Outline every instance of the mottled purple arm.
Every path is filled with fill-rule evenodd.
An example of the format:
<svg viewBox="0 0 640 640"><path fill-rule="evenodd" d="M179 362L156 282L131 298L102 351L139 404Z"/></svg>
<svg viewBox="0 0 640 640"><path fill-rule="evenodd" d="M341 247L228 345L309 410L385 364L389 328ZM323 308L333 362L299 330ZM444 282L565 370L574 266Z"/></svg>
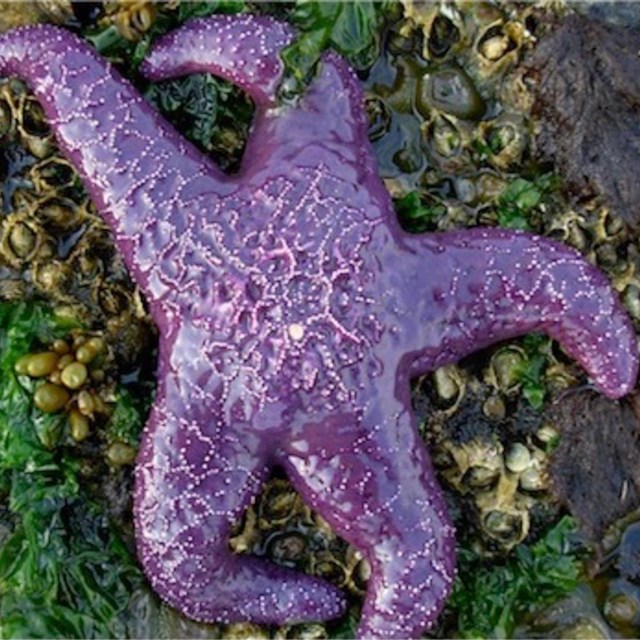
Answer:
<svg viewBox="0 0 640 640"><path fill-rule="evenodd" d="M16 75L27 82L41 103L62 150L77 168L94 201L115 232L121 249L135 277L145 261L133 259L136 239L148 232L154 224L166 220L178 233L185 228L183 210L206 195L210 203L231 189L230 180L171 127L108 62L103 59L84 41L65 30L49 26L35 26L14 30L0 37L0 74Z"/></svg>
<svg viewBox="0 0 640 640"><path fill-rule="evenodd" d="M256 103L256 115L252 134L248 142L243 168L245 174L255 169L280 174L290 164L314 166L320 154L336 154L342 163L352 163L365 172L377 175L377 168L371 155L362 143L367 139L367 122L361 106L363 101L362 90L354 73L337 54L327 53L323 58L315 79L296 104L277 109L276 90L282 78L284 67L279 51L293 40L293 32L289 26L266 17L233 15L215 17L193 21L160 39L141 66L141 71L149 80L162 80L192 73L208 72L233 82L246 91ZM292 152L291 131L296 131L296 143Z"/></svg>
<svg viewBox="0 0 640 640"><path fill-rule="evenodd" d="M423 630L435 622L451 589L454 575L454 532L424 444L417 430L410 405L408 384L398 400L386 385L377 386L371 381L366 411L332 417L293 428L282 450L280 461L292 482L303 498L320 511L335 531L359 549L369 561L372 570L357 638L418 638Z"/></svg>
<svg viewBox="0 0 640 640"><path fill-rule="evenodd" d="M419 298L416 292L423 291L423 301L416 305L415 323L409 333L415 336L415 351L408 355L413 361L409 374L416 375L454 361L493 343L530 332L544 332L559 341L564 350L584 367L598 388L608 397L617 398L627 394L635 385L638 372L638 350L634 328L605 276L574 249L531 234L495 229L474 229L458 232L407 237L406 242L413 256L412 276L407 279L405 294L415 300Z"/></svg>
<svg viewBox="0 0 640 640"><path fill-rule="evenodd" d="M151 414L143 435L136 465L135 516L138 557L152 584L163 599L191 617L207 621L277 623L333 618L343 614L346 602L337 588L320 579L246 555L234 555L229 548L230 525L238 521L267 478L275 440L267 434L256 437L260 416L252 416L250 421L237 424L225 409L227 382L215 373L205 355L212 339L208 332L195 330L189 321L179 330L176 325L163 336L158 371L158 388Z"/></svg>
<svg viewBox="0 0 640 640"><path fill-rule="evenodd" d="M283 65L278 52L290 43L293 37L292 31L287 25L268 18L249 15L223 15L201 20L195 20L161 38L141 67L141 71L149 80L159 80L194 73L209 72L232 82L247 92L258 105L272 107L275 103L276 88L282 76Z"/></svg>

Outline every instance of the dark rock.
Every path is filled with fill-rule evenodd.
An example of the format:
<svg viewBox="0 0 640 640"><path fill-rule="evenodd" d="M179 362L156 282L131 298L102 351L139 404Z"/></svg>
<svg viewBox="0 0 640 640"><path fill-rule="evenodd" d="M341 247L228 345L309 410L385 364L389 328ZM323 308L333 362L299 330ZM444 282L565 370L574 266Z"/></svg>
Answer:
<svg viewBox="0 0 640 640"><path fill-rule="evenodd" d="M615 25L626 26L640 27L640 3L633 1L612 1L610 0L585 2L584 0L574 0L569 3L573 10L595 20Z"/></svg>
<svg viewBox="0 0 640 640"><path fill-rule="evenodd" d="M575 196L582 198L600 194L615 214L636 227L640 224L640 181L638 175L640 154L640 32L598 23L578 14L568 16L556 30L542 40L524 65L537 80L534 113L540 117L540 132L537 139L538 148L542 155L554 161L558 170Z"/></svg>
<svg viewBox="0 0 640 640"><path fill-rule="evenodd" d="M596 542L610 524L640 504L640 422L638 415L640 408L640 395L618 401L612 401L591 391L581 391L565 396L551 411L553 419L561 433L560 444L552 456L549 471L554 495L564 503L579 523L585 535Z"/></svg>
<svg viewBox="0 0 640 640"><path fill-rule="evenodd" d="M635 522L626 528L621 538L618 550L618 560L617 567L622 577L636 582L640 581L640 522Z"/></svg>

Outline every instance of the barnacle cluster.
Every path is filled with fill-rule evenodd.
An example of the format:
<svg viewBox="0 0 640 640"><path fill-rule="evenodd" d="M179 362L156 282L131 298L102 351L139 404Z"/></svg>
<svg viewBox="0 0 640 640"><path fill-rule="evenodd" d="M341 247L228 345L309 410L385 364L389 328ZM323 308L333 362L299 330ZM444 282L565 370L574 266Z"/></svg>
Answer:
<svg viewBox="0 0 640 640"><path fill-rule="evenodd" d="M525 115L530 105L530 97L522 79L511 74L524 53L535 44L540 9L533 6L517 8L506 3L420 3L404 0L404 18L388 29L385 54L374 65L366 82L370 91L371 111L385 115L386 125L385 133L377 131L375 144L382 161L382 173L392 194L401 195L408 190L419 188L425 201L441 205L433 225L436 229L477 223L495 193L505 186L512 172L518 169L529 144L529 136ZM374 126L381 128L379 115Z"/></svg>
<svg viewBox="0 0 640 640"><path fill-rule="evenodd" d="M528 356L522 348L513 343L495 351L477 374L459 366L447 366L416 382L414 392L416 409L424 424L424 430L442 481L464 507L454 514L472 547L489 555L503 554L526 539L535 524L550 522L557 513L550 500L546 467L549 448L558 435L554 427L520 397L519 369Z"/></svg>
<svg viewBox="0 0 640 640"><path fill-rule="evenodd" d="M115 251L107 227L96 214L72 166L59 153L39 104L22 83L10 79L0 84L0 133L3 145L0 167L3 179L1 202L3 214L0 220L0 297L4 300L45 298L86 326L94 326L105 331L105 338L131 366L153 339L153 329L139 294L132 285L122 261Z"/></svg>
<svg viewBox="0 0 640 640"><path fill-rule="evenodd" d="M10 80L0 83L0 136L2 143L0 162L3 184L0 194L0 301L45 300L55 307L57 315L68 318L87 329L72 331L67 340L58 340L22 357L16 364L16 372L33 381L34 405L45 413L65 412L67 432L73 442L81 443L103 428L113 410L117 378L122 375L136 375L154 368L149 355L154 343L154 329L139 294L131 283L121 258L115 251L108 229L97 215L72 166L60 155L39 103L20 81ZM132 444L113 438L104 444L104 458L112 466L131 464L136 456Z"/></svg>
<svg viewBox="0 0 640 640"><path fill-rule="evenodd" d="M553 216L547 214L544 218L545 227L550 235L576 247L609 276L615 289L619 292L627 310L635 322L636 328L640 328L640 244L637 237L624 222L612 214L608 208L596 202L590 202L580 209L569 207Z"/></svg>

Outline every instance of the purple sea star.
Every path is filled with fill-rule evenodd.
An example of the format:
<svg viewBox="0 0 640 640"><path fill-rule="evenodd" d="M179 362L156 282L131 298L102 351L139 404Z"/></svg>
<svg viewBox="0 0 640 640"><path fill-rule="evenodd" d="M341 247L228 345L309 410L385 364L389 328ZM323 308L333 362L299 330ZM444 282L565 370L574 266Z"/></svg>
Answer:
<svg viewBox="0 0 640 640"><path fill-rule="evenodd" d="M228 532L260 489L274 464L281 465L304 499L369 560L372 571L359 630L360 636L414 637L435 620L450 589L454 573L454 537L429 458L412 419L408 380L503 339L533 331L546 331L582 364L605 395L617 398L632 389L638 372L635 333L604 276L570 248L526 233L489 229L412 236L400 230L369 144L361 91L355 76L336 54L326 54L318 77L297 105L278 105L273 95L283 70L277 52L292 39L287 26L265 18L235 16L196 21L160 40L142 68L153 80L207 70L241 85L257 103L254 127L239 174L227 176L171 128L117 72L77 37L50 26L19 29L0 37L0 72L25 78L42 103L64 153L75 163L99 210L110 225L132 275L144 293L161 334L157 392L136 465L135 514L138 556L154 588L165 600L195 619L214 621L250 620L265 623L335 618L345 610L342 592L321 580L229 551Z"/></svg>

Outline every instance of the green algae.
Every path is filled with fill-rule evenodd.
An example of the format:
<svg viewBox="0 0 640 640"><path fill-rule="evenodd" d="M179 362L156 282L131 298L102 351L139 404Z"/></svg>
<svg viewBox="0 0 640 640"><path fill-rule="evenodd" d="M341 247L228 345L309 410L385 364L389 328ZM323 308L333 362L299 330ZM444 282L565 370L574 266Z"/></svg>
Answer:
<svg viewBox="0 0 640 640"><path fill-rule="evenodd" d="M524 230L530 230L534 227L531 222L531 217L536 208L540 207L559 184L559 179L553 174L547 172L530 179L519 177L510 182L496 200L496 207L499 225L503 227Z"/></svg>
<svg viewBox="0 0 640 640"><path fill-rule="evenodd" d="M50 424L42 424L44 417L33 405L32 389L24 378L14 373L14 363L37 344L44 344L65 335L70 329L69 321L58 318L45 305L22 303L0 305L0 488L6 506L3 543L0 549L0 637L61 637L78 638L123 636L126 629L126 613L132 593L143 584L142 575L131 552L107 515L106 504L96 495L91 495L84 474L85 465L97 463L81 457L76 449L61 438L61 426L52 415ZM129 429L141 428L142 418L130 419Z"/></svg>
<svg viewBox="0 0 640 640"><path fill-rule="evenodd" d="M459 552L459 575L455 585L449 606L453 608L457 617L457 630L462 638L512 638L517 622L526 614L554 601L571 592L579 583L581 577L580 540L576 533L576 524L570 517L564 517L533 545L518 545L506 562L487 564L486 560L469 549L462 548Z"/></svg>
<svg viewBox="0 0 640 640"><path fill-rule="evenodd" d="M357 69L364 69L371 66L379 54L380 39L379 32L386 15L391 12L395 3L387 1L355 0L348 2L316 0L297 0L289 20L300 32L295 41L281 53L285 66L285 79L284 84L287 90L301 91L310 81L322 54L330 48L341 54Z"/></svg>

